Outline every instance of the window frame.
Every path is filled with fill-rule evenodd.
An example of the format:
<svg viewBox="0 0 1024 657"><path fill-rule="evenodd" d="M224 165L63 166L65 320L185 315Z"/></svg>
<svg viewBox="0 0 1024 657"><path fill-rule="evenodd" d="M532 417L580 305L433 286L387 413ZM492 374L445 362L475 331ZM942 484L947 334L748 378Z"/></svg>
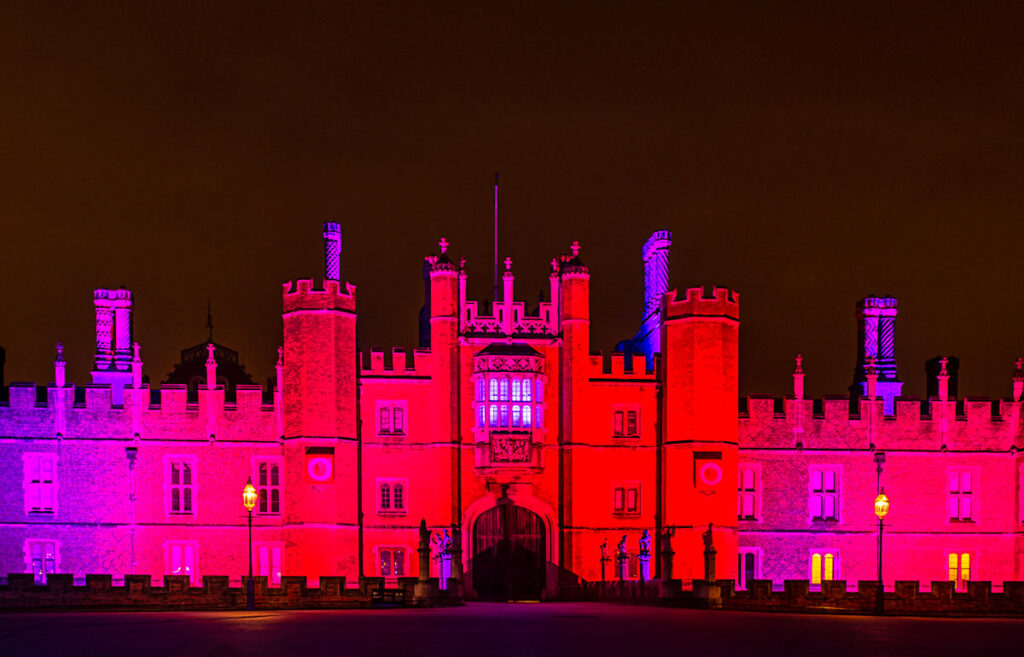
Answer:
<svg viewBox="0 0 1024 657"><path fill-rule="evenodd" d="M279 588L281 585L281 580L284 570L284 543L280 541L253 541L254 576L263 576L266 569L267 584L270 588ZM275 576L273 572L273 551L278 549L278 561L279 571ZM269 564L264 563L261 551L265 549L267 552Z"/></svg>
<svg viewBox="0 0 1024 657"><path fill-rule="evenodd" d="M761 464L742 462L737 466L738 504L738 510L737 517L740 522L759 522L763 519L761 503L761 492L763 485ZM742 515L744 494L753 497L753 515L747 516ZM743 489L743 472L750 472L753 478L753 489Z"/></svg>
<svg viewBox="0 0 1024 657"><path fill-rule="evenodd" d="M408 404L407 400L377 400L375 406L375 423L376 437L403 437L409 434L409 423ZM400 417L402 426L400 431L396 429L396 417ZM387 416L387 426L385 427L382 418Z"/></svg>
<svg viewBox="0 0 1024 657"><path fill-rule="evenodd" d="M945 485L947 496L946 521L949 525L968 524L973 524L977 523L979 516L978 502L979 498L978 489L980 482L980 468L973 466L949 466L946 471L946 481ZM970 474L971 490L965 493L960 491L963 474ZM966 498L970 504L970 514L964 518L961 511L961 503ZM957 491L951 490L950 481L954 474L958 477ZM955 500L957 507L957 517L953 517L950 513L950 508Z"/></svg>
<svg viewBox="0 0 1024 657"><path fill-rule="evenodd" d="M176 574L171 571L173 549L176 547L182 550L182 556L184 556L184 548L191 548L193 557L192 572L189 576L190 580L190 586L200 585L202 580L199 575L199 560L198 541L180 540L166 540L164 543L164 576ZM166 586L166 579L163 584Z"/></svg>
<svg viewBox="0 0 1024 657"><path fill-rule="evenodd" d="M254 510L255 515L275 517L283 514L284 505L283 492L284 485L283 480L284 470L281 456L264 456L258 455L253 457L253 479L257 493L257 505ZM271 480L269 467L268 469L268 485L261 485L259 477L259 469L262 464L278 466L278 485L269 484ZM261 494L265 489L267 493L267 511L260 511ZM275 490L278 494L278 511L272 511L272 494Z"/></svg>
<svg viewBox="0 0 1024 657"><path fill-rule="evenodd" d="M410 549L406 546L394 545L381 545L376 548L375 553L379 576L388 579L396 579L402 577L408 577L410 563L409 558ZM384 567L383 556L386 551L390 556L389 564L391 572L386 574L384 572ZM397 563L401 563L402 574L398 574L394 572ZM395 554L400 552L402 555L400 561L395 558Z"/></svg>
<svg viewBox="0 0 1024 657"><path fill-rule="evenodd" d="M56 574L60 572L60 551L61 543L59 540L48 538L27 538L24 542L23 546L26 568L26 573L33 574L36 585L45 585L47 576L52 574ZM47 571L46 568L47 559L42 558L42 575L40 578L36 573L34 567L34 560L31 548L36 545L41 546L41 550L45 550L47 545L53 545L52 571Z"/></svg>
<svg viewBox="0 0 1024 657"><path fill-rule="evenodd" d="M611 486L612 492L612 515L618 517L637 517L641 515L643 507L642 502L642 481L631 480L629 481L614 481ZM630 510L630 493L634 494L635 509ZM622 506L618 504L621 490Z"/></svg>
<svg viewBox="0 0 1024 657"><path fill-rule="evenodd" d="M409 490L407 478L380 477L376 479L375 488L375 496L377 513L380 515L391 516L406 516L409 512ZM397 486L401 487L402 508L396 508L395 503L396 498L395 491ZM386 509L383 505L383 490L386 485L388 488L389 503Z"/></svg>
<svg viewBox="0 0 1024 657"><path fill-rule="evenodd" d="M842 491L842 466L835 464L811 464L808 470L809 477L808 484L808 517L810 522L839 523L842 519L841 509ZM833 516L825 517L825 500L827 495L834 495ZM828 471L835 475L835 491L826 491L825 482L825 475ZM822 472L822 487L820 491L815 491L814 472ZM822 513L820 517L815 515L815 497L820 495Z"/></svg>
<svg viewBox="0 0 1024 657"><path fill-rule="evenodd" d="M748 590L750 581L744 576L743 562L746 555L753 555L754 561L754 572L753 579L761 579L761 562L763 551L761 548L753 547L738 547L737 552L739 561L738 565L738 569L735 581L735 586L736 590Z"/></svg>
<svg viewBox="0 0 1024 657"><path fill-rule="evenodd" d="M22 454L23 470L23 497L24 511L26 515L47 516L55 516L58 512L59 474L58 476L59 456L56 452L26 452ZM51 472L51 481L44 481L42 475L44 461L50 464ZM50 507L42 506L43 490L49 495ZM40 473L39 482L31 479L33 472L36 468ZM34 508L31 503L34 498L40 500L40 506Z"/></svg>
<svg viewBox="0 0 1024 657"><path fill-rule="evenodd" d="M971 572L975 564L975 559L973 554L969 551L953 551L947 553L947 576L952 575L947 580L954 583L954 590L958 592L965 592L971 579ZM967 578L964 577L964 568L963 561L966 556L967 562L966 570ZM955 558L956 562L954 575L954 567L950 565L950 561Z"/></svg>
<svg viewBox="0 0 1024 657"><path fill-rule="evenodd" d="M820 587L823 581L833 581L841 579L840 570L840 550L832 548L811 548L808 553L808 582L811 587ZM819 556L821 570L819 582L814 581L814 556ZM832 562L831 577L824 577L826 560L828 556L832 556Z"/></svg>
<svg viewBox="0 0 1024 657"><path fill-rule="evenodd" d="M198 499L199 493L197 459L196 455L186 454L168 454L163 457L165 514L170 517L198 517ZM173 491L175 487L184 489L185 485L191 490L191 511L181 510L177 511L173 510ZM172 466L178 463L189 464L191 472L191 484L172 484Z"/></svg>
<svg viewBox="0 0 1024 657"><path fill-rule="evenodd" d="M612 404L611 431L612 438L625 439L640 439L643 431L641 421L641 406L638 404ZM634 425L634 432L630 433L630 427L631 421Z"/></svg>

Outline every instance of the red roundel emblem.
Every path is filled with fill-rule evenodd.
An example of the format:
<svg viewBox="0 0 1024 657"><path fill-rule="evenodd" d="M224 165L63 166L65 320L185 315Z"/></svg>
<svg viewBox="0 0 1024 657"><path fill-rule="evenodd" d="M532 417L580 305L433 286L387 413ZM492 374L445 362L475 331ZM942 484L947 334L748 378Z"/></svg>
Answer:
<svg viewBox="0 0 1024 657"><path fill-rule="evenodd" d="M332 463L330 457L326 456L316 456L308 460L307 465L308 476L314 481L319 482L329 481L332 474Z"/></svg>
<svg viewBox="0 0 1024 657"><path fill-rule="evenodd" d="M717 463L709 462L702 465L699 471L699 475L702 483L709 486L715 486L722 480L722 469Z"/></svg>

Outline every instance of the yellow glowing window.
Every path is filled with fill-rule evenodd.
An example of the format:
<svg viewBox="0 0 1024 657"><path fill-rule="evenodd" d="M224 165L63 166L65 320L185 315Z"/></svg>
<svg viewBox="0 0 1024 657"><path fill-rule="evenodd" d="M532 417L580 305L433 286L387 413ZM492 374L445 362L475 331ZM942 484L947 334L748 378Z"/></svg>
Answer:
<svg viewBox="0 0 1024 657"><path fill-rule="evenodd" d="M820 585L822 581L833 581L835 573L835 559L833 553L813 553L811 557L811 584Z"/></svg>
<svg viewBox="0 0 1024 657"><path fill-rule="evenodd" d="M957 589L961 590L965 588L968 581L970 581L970 555L967 553L950 553L948 559L948 573L949 581L955 583Z"/></svg>

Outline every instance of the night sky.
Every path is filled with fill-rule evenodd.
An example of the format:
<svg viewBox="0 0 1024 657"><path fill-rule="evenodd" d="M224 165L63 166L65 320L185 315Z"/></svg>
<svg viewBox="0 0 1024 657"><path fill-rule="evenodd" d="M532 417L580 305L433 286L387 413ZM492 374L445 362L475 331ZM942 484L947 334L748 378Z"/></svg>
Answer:
<svg viewBox="0 0 1024 657"><path fill-rule="evenodd" d="M1017 3L746 3L659 7L593 2L550 8L547 3L409 3L370 10L283 3L23 3L0 7L0 344L7 349L6 380L51 381L55 342L65 342L71 380L86 384L94 350L92 288L126 286L136 294L135 336L154 385L168 374L181 349L205 340L207 298L212 304L216 341L240 351L250 372L262 383L271 374L281 331L281 282L322 274L321 221L339 220L344 234L343 277L357 285L360 348L416 345L422 261L443 234L467 261L471 297L490 295L492 177L501 173L501 255L514 258L518 297L536 300L553 258L577 238L592 275L592 346L607 351L638 328L642 297L640 246L653 229L673 230L672 286L723 285L741 292L741 393L789 393L793 355L804 353L808 395L843 394L851 381L855 355L854 303L868 293L898 296L897 356L907 395L924 394L924 360L943 353L961 358L960 395L1008 396L1013 360L1024 353L1024 287L1019 259L1024 236L1024 14Z"/></svg>

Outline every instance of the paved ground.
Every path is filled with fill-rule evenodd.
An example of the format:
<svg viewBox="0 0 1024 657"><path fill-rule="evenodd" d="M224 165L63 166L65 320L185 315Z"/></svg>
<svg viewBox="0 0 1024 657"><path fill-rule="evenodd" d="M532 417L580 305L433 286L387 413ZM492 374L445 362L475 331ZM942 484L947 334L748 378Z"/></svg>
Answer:
<svg viewBox="0 0 1024 657"><path fill-rule="evenodd" d="M1024 620L886 618L717 612L577 603L521 604L478 603L451 609L346 611L0 614L0 652L4 657L58 655L187 655L191 657L253 655L313 657L317 655L431 657L540 657L558 655L633 657L744 655L814 656L857 655L914 655L970 657L996 651L1012 654L1024 645Z"/></svg>

